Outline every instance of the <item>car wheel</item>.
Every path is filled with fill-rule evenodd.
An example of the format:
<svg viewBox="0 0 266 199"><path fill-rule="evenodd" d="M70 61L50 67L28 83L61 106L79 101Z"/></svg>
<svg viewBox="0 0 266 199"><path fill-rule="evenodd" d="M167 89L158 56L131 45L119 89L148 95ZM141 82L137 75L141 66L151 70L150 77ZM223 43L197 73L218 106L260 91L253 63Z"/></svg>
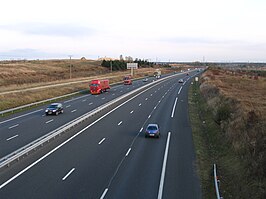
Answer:
<svg viewBox="0 0 266 199"><path fill-rule="evenodd" d="M57 111L56 114L56 116L60 113Z"/></svg>
<svg viewBox="0 0 266 199"><path fill-rule="evenodd" d="M61 114L62 113L65 111L61 110Z"/></svg>

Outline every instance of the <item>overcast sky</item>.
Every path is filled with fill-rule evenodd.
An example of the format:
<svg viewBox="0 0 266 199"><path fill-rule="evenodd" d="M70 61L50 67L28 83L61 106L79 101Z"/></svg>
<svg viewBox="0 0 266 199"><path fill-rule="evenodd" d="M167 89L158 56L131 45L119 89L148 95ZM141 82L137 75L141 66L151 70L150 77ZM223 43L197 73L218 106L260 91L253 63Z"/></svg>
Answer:
<svg viewBox="0 0 266 199"><path fill-rule="evenodd" d="M134 0L76 0L72 1L64 0L7 0L1 2L0 23L0 59L39 59L66 58L70 55L77 59L83 57L95 59L99 57L110 57L119 58L119 55L127 56L154 61L207 61L237 61L266 62L266 0Z"/></svg>

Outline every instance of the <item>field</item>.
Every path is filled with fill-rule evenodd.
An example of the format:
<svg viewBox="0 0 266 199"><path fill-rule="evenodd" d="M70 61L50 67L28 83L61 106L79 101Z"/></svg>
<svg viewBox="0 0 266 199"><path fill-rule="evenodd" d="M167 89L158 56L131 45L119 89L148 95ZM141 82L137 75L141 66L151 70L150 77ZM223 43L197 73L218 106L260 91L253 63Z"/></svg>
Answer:
<svg viewBox="0 0 266 199"><path fill-rule="evenodd" d="M202 75L199 88L197 89L194 84L193 88L194 96L191 92L190 108L193 127L193 137L196 148L200 175L202 180L202 186L205 191L205 196L209 199L208 190L213 189L213 179L210 174L213 163L217 163L220 177L221 185L220 187L222 195L226 198L265 198L266 191L265 187L266 179L266 77L248 72L244 73L220 68L210 68Z"/></svg>
<svg viewBox="0 0 266 199"><path fill-rule="evenodd" d="M124 75L128 75L131 71L127 70L121 71L111 73L109 69L101 66L101 61L89 60L77 60L43 60L23 61L25 60L17 61L4 61L0 62L0 110L4 110L42 100L55 97L74 92L82 90L88 90L90 80L95 79L103 79L108 78L111 83L121 82ZM155 69L150 67L151 68L142 68L135 71L134 78L148 76L152 76ZM70 77L70 64L71 66L71 80ZM166 72L167 69L162 69L162 72Z"/></svg>

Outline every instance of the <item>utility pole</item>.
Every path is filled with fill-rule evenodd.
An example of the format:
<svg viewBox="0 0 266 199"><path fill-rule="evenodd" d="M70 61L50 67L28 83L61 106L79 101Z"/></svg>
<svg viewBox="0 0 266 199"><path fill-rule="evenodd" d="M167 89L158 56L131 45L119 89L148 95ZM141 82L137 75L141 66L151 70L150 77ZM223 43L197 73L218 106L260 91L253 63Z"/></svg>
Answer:
<svg viewBox="0 0 266 199"><path fill-rule="evenodd" d="M111 72L112 74L112 59L110 62L110 66Z"/></svg>
<svg viewBox="0 0 266 199"><path fill-rule="evenodd" d="M72 67L72 63L71 59L73 55L69 55L70 59L70 80L72 77L72 73L71 69Z"/></svg>

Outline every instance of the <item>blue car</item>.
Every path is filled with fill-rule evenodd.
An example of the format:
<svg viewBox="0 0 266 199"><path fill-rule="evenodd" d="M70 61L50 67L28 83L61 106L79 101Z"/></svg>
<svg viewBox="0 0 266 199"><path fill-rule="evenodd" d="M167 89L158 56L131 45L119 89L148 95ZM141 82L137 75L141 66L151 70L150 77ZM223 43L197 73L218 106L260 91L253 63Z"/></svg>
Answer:
<svg viewBox="0 0 266 199"><path fill-rule="evenodd" d="M148 125L145 132L145 138L150 137L154 137L158 138L160 137L160 133L158 124L148 124Z"/></svg>

